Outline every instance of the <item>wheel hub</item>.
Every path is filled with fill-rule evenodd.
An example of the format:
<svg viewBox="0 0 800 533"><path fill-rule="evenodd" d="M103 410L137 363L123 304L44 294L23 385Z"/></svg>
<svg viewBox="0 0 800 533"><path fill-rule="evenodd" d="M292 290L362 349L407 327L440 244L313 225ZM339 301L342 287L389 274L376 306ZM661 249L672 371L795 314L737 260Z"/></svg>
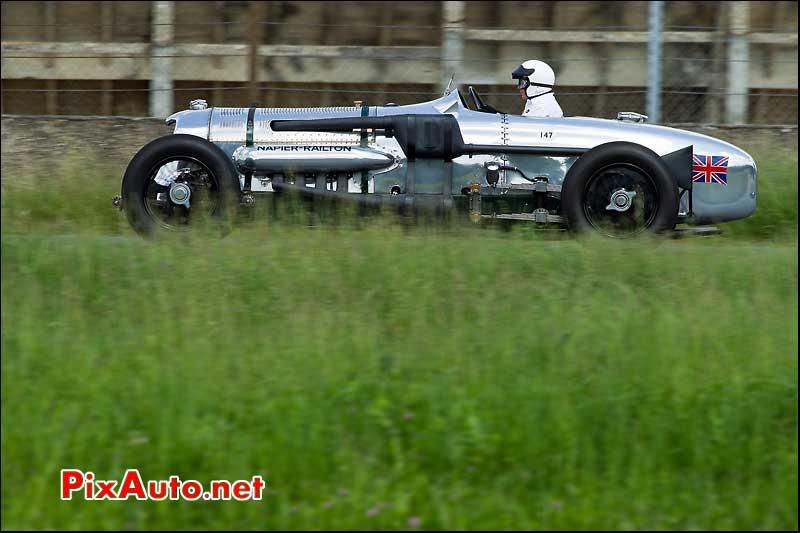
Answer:
<svg viewBox="0 0 800 533"><path fill-rule="evenodd" d="M628 191L623 188L612 191L609 205L606 206L606 210L611 211L624 212L630 209L633 202L633 198L637 195L635 191Z"/></svg>
<svg viewBox="0 0 800 533"><path fill-rule="evenodd" d="M182 205L189 209L190 205L191 189L188 184L184 183L172 182L170 186L169 195L171 201L177 205Z"/></svg>

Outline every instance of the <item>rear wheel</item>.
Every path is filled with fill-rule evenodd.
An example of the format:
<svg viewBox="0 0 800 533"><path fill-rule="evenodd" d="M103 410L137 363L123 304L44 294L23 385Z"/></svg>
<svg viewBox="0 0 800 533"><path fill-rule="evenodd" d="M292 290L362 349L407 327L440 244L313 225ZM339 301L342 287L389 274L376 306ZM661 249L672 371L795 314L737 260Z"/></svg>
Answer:
<svg viewBox="0 0 800 533"><path fill-rule="evenodd" d="M178 134L159 138L144 147L134 156L126 170L122 185L123 205L128 219L135 231L147 237L163 232L176 232L203 227L215 232L228 230L228 219L239 193L238 176L232 164L220 148L206 140L195 136Z"/></svg>
<svg viewBox="0 0 800 533"><path fill-rule="evenodd" d="M673 229L677 220L679 198L677 189L663 160L653 151L643 146L626 142L614 142L601 145L589 151L578 159L567 172L562 189L561 198L562 211L571 230L578 232L594 231L609 237L627 237L646 232L656 232Z"/></svg>

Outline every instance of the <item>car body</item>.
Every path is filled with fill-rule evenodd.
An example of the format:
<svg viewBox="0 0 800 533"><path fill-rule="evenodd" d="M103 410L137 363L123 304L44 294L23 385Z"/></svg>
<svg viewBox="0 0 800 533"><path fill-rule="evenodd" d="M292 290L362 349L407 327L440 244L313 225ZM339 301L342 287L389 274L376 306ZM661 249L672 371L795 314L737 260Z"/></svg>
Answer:
<svg viewBox="0 0 800 533"><path fill-rule="evenodd" d="M174 133L199 137L217 146L234 165L241 194L248 196L275 192L289 184L307 194L347 196L357 200L365 196L396 197L392 201L406 206L430 203L431 197L445 207L476 208L470 196L481 193L484 201L508 193L530 197L536 192L546 193L549 202L524 200L510 214L482 207L479 216L516 218L569 225L559 211L558 198L575 162L602 145L620 143L639 146L663 160L656 163L669 171L677 190L674 222L700 223L729 221L748 217L756 209L757 171L753 157L730 143L697 133L642 122L643 115L621 113L617 120L584 117L530 118L501 113L483 103L471 86L472 110L459 90L448 91L441 98L419 104L314 108L230 108L208 107L204 100L194 100L188 109L169 116L166 123L175 125ZM532 216L537 207L550 218ZM723 172L702 172L704 164ZM636 196L631 185L630 206Z"/></svg>

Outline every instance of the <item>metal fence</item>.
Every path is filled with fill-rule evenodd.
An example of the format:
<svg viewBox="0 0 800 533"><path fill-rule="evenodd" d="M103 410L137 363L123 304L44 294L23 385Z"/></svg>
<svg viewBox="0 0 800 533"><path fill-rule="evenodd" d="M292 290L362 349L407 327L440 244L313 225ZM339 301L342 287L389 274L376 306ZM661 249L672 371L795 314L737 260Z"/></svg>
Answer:
<svg viewBox="0 0 800 533"><path fill-rule="evenodd" d="M205 97L214 105L313 106L350 105L355 99L375 104L416 102L438 96L452 74L459 86L473 85L493 106L513 114L523 107L509 74L523 59L543 59L552 65L557 75L556 95L566 115L612 117L620 110L646 112L660 123L797 124L797 2L632 2L98 2L3 2L2 37L2 111L9 114L166 115L195 97Z"/></svg>

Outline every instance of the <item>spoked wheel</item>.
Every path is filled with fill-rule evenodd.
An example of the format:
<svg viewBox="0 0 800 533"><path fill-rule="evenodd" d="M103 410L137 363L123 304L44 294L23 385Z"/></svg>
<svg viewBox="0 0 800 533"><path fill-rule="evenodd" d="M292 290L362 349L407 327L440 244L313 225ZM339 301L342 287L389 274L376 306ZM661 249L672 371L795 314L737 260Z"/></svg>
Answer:
<svg viewBox="0 0 800 533"><path fill-rule="evenodd" d="M220 148L206 140L195 136L178 134L160 138L148 144L137 153L127 168L123 182L123 206L130 223L137 232L148 237L160 232L173 232L202 227L224 232L228 229L229 205L238 200L239 186L238 176L230 160Z"/></svg>
<svg viewBox="0 0 800 533"><path fill-rule="evenodd" d="M220 199L218 186L210 171L204 164L192 159L181 158L166 161L152 171L145 190L145 208L152 218L162 227L169 230L186 230L191 223L199 223L210 220L216 210Z"/></svg>
<svg viewBox="0 0 800 533"><path fill-rule="evenodd" d="M647 229L652 223L657 211L658 201L658 191L652 179L641 169L634 165L620 164L602 168L588 180L583 205L585 215L590 225L599 232L608 236L624 236L639 233Z"/></svg>
<svg viewBox="0 0 800 533"><path fill-rule="evenodd" d="M627 142L612 142L597 146L579 158L568 171L562 188L561 207L571 229L576 232L593 231L609 237L627 237L647 232L657 232L674 228L677 218L679 200L677 188L663 160L651 150L643 146Z"/></svg>

